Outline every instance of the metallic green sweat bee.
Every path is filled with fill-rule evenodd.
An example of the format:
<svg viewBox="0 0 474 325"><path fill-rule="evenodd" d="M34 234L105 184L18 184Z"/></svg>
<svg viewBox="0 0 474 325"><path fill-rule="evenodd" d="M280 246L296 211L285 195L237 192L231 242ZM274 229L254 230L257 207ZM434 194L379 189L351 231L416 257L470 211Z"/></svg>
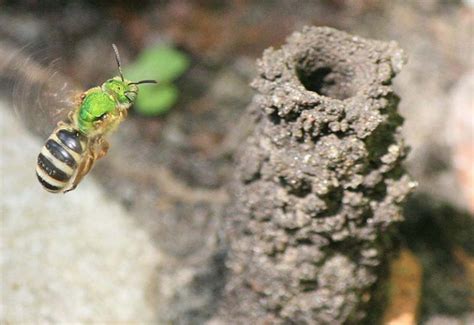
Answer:
<svg viewBox="0 0 474 325"><path fill-rule="evenodd" d="M108 152L109 144L104 137L117 128L127 115L128 110L135 101L138 94L138 85L148 83L156 83L156 80L145 80L134 82L124 79L122 72L119 54L117 48L113 45L114 52L120 75L106 81L99 87L91 88L78 96L76 108L70 112L66 121L59 122L56 128L47 140L40 153L37 160L36 173L38 180L47 191L55 193L63 192L64 193L75 189L82 179L91 169L96 161L101 158Z"/></svg>

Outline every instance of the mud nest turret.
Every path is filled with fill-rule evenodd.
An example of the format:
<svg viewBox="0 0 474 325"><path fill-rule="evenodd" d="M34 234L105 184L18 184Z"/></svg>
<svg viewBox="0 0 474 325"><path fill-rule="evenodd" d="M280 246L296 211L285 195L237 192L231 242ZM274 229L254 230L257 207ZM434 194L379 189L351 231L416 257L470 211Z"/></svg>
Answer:
<svg viewBox="0 0 474 325"><path fill-rule="evenodd" d="M395 251L394 239L395 225L403 219L401 205L415 183L406 175L401 163L407 153L401 134L403 120L397 112L398 97L393 91L391 80L404 64L404 53L396 44L365 39L329 28L310 27L291 35L281 49L267 49L258 64L259 75L252 84L258 93L249 108L256 117L256 127L237 155L238 175L231 187L234 199L225 221L225 232L229 238L228 279L218 316L224 322L247 323L257 321L331 324L359 322L371 313L368 309L381 302L380 285L386 274L387 253Z"/></svg>

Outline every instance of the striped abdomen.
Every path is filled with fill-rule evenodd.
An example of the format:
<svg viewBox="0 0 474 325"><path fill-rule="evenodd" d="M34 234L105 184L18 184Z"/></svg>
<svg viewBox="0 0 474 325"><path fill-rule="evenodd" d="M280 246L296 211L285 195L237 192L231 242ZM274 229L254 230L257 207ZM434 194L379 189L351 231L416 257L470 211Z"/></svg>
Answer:
<svg viewBox="0 0 474 325"><path fill-rule="evenodd" d="M79 132L70 126L65 125L58 127L48 139L42 149L38 157L36 169L37 178L44 188L51 192L63 192L69 190L77 174L77 170L81 163L86 144L86 138Z"/></svg>

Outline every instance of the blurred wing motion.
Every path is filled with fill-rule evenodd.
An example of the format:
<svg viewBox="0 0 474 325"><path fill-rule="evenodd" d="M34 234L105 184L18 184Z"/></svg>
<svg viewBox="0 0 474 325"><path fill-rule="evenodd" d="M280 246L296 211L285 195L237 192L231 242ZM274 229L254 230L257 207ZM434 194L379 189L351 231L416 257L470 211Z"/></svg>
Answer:
<svg viewBox="0 0 474 325"><path fill-rule="evenodd" d="M12 95L13 108L16 115L26 126L30 130L36 134L46 137L50 135L58 122L66 119L68 114L76 108L78 96L82 93L81 89L70 79L63 74L59 72L59 60L50 61L46 66L42 64L24 49L18 49L5 42L0 42L0 81L6 80L7 85L7 89Z"/></svg>

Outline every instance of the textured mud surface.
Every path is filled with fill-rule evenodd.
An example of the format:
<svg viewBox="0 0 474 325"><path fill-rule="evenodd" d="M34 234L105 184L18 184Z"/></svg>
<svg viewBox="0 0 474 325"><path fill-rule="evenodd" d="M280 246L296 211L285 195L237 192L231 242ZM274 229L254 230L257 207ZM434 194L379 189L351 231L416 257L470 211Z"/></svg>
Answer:
<svg viewBox="0 0 474 325"><path fill-rule="evenodd" d="M231 270L224 294L225 298L221 308L221 319L228 322L260 320L329 324L361 321L374 300L378 303L377 281L384 277L388 250L392 250L392 227L402 219L400 204L415 185L399 166L407 151L400 134L402 119L396 112L398 99L393 92L391 80L404 64L404 54L396 44L367 40L328 28L306 28L300 33L294 33L280 50L267 49L259 63L259 76L252 85L259 92L250 108L256 117L257 125L254 132L242 147L238 157L239 173L232 190L235 194L235 203L227 217L227 231L231 249L228 265Z"/></svg>

